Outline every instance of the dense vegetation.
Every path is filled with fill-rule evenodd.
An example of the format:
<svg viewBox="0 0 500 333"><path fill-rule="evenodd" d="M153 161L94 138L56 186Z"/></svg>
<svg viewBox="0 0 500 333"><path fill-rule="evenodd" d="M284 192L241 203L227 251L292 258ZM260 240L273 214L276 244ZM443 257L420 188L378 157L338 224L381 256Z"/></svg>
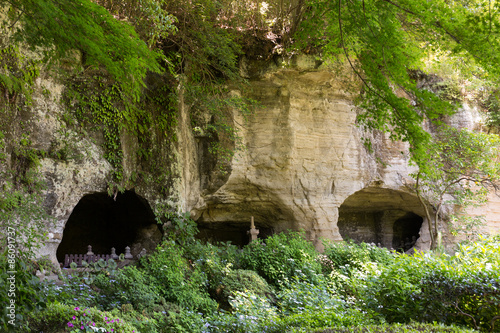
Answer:
<svg viewBox="0 0 500 333"><path fill-rule="evenodd" d="M240 249L233 245L202 243L188 235L176 242L167 237L154 253L142 258L137 264L118 269L114 262L91 265L84 270L66 269L61 276L62 282L34 282L30 287L38 293L28 295L22 302L42 301L42 309L29 312L21 324L27 332L292 332L464 332L476 330L498 332L500 313L500 240L498 236L459 246L453 255L434 253L399 254L369 244L339 243L327 243L324 254L319 254L301 233L276 234L264 240L256 241Z"/></svg>
<svg viewBox="0 0 500 333"><path fill-rule="evenodd" d="M350 1L294 0L262 2L247 0L234 1L102 0L82 0L77 3L54 0L27 1L1 0L0 4L8 8L8 20L3 22L5 35L10 34L9 43L22 40L33 49L43 50L45 63L60 61L77 50L82 54L82 65L84 69L101 67L120 87L122 99L136 101L142 98L140 88L145 85L146 72L170 74L172 80L183 85L187 99L197 111L208 110L213 112L235 102L224 98L225 84L240 82L238 60L242 55L258 59L270 59L280 56L283 63L296 52L312 53L322 62L349 64L356 79L345 80L345 88L354 91L361 110L358 121L367 127L391 133L392 138L409 142L414 161L421 166L425 165L427 144L433 140L423 126L425 122L440 124L443 116L452 113L467 92L457 92L457 76L461 86L482 86L476 100L494 112L498 97L500 40L499 3L487 0L425 1L390 0ZM429 74L430 69L446 76L432 87L421 87L420 74ZM0 81L11 92L19 88L2 75Z"/></svg>

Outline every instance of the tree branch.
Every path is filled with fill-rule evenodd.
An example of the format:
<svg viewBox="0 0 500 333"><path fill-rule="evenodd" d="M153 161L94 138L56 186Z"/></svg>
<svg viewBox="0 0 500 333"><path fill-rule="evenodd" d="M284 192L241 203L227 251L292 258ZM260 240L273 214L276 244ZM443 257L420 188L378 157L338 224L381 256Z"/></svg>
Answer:
<svg viewBox="0 0 500 333"><path fill-rule="evenodd" d="M444 27L442 25L439 21L435 21L437 22L431 23L431 24L440 29L441 29L448 35L456 42L460 45L461 43L460 39L450 32ZM392 5L409 14L413 15L417 17L422 18L422 16L417 13L405 8L398 4L390 0L382 0Z"/></svg>
<svg viewBox="0 0 500 333"><path fill-rule="evenodd" d="M340 36L342 48L350 66L356 75L370 91L384 102L393 110L395 114L397 119L404 119L404 118L399 111L396 106L393 105L387 98L380 94L377 90L373 89L369 83L359 72L355 67L352 62L348 54L347 47L346 49L344 38L342 20L341 16L342 0L338 0L338 20Z"/></svg>
<svg viewBox="0 0 500 333"><path fill-rule="evenodd" d="M471 315L467 313L466 313L459 308L458 304L454 303L453 302L454 307L458 310L459 313L472 319L475 331L479 329L476 322L475 318Z"/></svg>

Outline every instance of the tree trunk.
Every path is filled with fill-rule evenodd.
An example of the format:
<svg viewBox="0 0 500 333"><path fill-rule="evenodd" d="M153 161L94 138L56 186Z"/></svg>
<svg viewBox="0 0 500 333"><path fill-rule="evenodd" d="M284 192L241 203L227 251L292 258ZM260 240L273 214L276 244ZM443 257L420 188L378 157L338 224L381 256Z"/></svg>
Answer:
<svg viewBox="0 0 500 333"><path fill-rule="evenodd" d="M430 248L431 250L435 249L436 246L435 235L433 231L433 226L438 222L436 221L433 222L428 206L425 203L420 193L419 187L420 173L420 171L417 175L415 188L417 196L421 204L424 209L428 224L428 228L431 239L431 244Z"/></svg>

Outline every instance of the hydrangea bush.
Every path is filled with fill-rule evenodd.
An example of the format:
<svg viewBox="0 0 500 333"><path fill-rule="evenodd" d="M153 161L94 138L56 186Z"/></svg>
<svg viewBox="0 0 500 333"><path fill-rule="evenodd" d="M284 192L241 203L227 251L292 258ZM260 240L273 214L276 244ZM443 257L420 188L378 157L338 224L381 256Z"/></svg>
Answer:
<svg viewBox="0 0 500 333"><path fill-rule="evenodd" d="M78 277L71 276L59 283L47 283L44 291L50 303L46 309L31 314L29 324L33 332L55 333L66 332L127 332L155 333L172 332L189 333L240 332L278 333L289 332L337 332L356 331L357 327L369 327L375 332L400 332L399 324L406 324L410 333L419 331L458 332L462 326L464 331L477 330L497 332L500 328L498 321L500 317L500 235L458 247L454 255L435 253L398 254L366 244L357 244L350 242L328 245L324 254L319 254L302 235L292 233L272 236L269 240L255 242L241 250L225 244L220 247L195 241L188 242L189 248L171 241L164 242L157 251L142 259L139 264L108 274L99 271L90 284ZM440 324L417 326L415 322Z"/></svg>

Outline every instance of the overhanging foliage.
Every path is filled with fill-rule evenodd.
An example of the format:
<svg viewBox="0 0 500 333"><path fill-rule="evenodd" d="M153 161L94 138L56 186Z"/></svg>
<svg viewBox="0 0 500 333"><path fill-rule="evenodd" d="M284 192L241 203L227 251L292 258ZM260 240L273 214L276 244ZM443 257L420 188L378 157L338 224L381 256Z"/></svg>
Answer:
<svg viewBox="0 0 500 333"><path fill-rule="evenodd" d="M440 116L452 113L457 106L440 99L432 92L419 88L416 78L412 76L412 71L422 67L424 59L436 50L446 50L472 64L479 64L485 72L489 74L489 79L495 81L500 73L500 37L499 4L495 1L452 1L378 0L344 1L310 0L307 4L307 14L296 37L301 47L312 45L321 49L325 57L346 59L361 82L361 95L357 101L362 110L359 120L367 127L391 133L392 138L409 142L414 161L421 166L427 162L426 145L432 141L430 135L422 128L426 121L440 123ZM351 88L360 90L359 84Z"/></svg>
<svg viewBox="0 0 500 333"><path fill-rule="evenodd" d="M161 72L161 68L159 63L160 53L150 50L145 42L140 39L132 26L125 22L117 20L104 8L89 0L74 1L56 0L0 0L0 6L8 9L8 19L3 22L3 28L14 32L14 38L25 43L34 50L42 50L46 61L55 61L72 55L69 51L76 50L82 52L82 66L103 66L114 79L119 83L127 97L134 101L138 101L145 76L147 71Z"/></svg>

